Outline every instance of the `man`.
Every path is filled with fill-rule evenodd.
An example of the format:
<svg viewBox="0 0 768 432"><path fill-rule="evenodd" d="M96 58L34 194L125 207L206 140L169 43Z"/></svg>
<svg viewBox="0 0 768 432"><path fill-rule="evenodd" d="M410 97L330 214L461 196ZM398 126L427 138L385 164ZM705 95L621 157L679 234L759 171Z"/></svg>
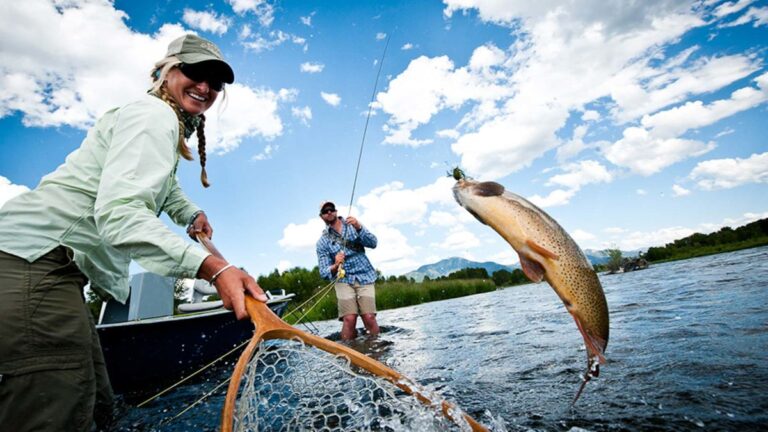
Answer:
<svg viewBox="0 0 768 432"><path fill-rule="evenodd" d="M356 325L359 314L368 333L373 337L380 332L376 319L376 311L374 283L376 279L376 272L365 254L365 248L376 248L377 238L355 218L350 216L345 220L339 217L334 202L325 201L320 204L320 216L326 226L316 246L320 275L327 280L338 279L335 286L338 303L338 315L342 325L341 337L344 341L357 337Z"/></svg>

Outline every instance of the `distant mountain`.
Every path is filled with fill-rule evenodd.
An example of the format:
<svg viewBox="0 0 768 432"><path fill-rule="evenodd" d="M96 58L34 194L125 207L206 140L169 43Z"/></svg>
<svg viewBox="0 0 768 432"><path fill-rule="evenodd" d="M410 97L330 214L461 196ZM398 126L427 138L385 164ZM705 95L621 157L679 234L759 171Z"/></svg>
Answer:
<svg viewBox="0 0 768 432"><path fill-rule="evenodd" d="M467 268L483 268L487 271L489 275L499 270L504 269L511 271L520 266L507 266L493 262L477 262L457 257L451 257L432 264L423 265L414 271L409 272L404 275L409 278L414 278L417 282L421 282L426 275L433 279L442 276L446 276L456 271Z"/></svg>
<svg viewBox="0 0 768 432"><path fill-rule="evenodd" d="M511 271L520 267L519 263L508 266L491 261L487 262L477 262L457 257L452 257L430 264L424 265L413 271L403 274L409 278L414 278L417 282L421 282L426 275L433 279L442 276L446 276L453 272L467 268L484 268L490 275L499 270L504 269ZM602 250L596 250L588 249L584 251L588 259L592 265L599 264L605 264L608 260L608 256L606 252ZM636 250L634 251L622 251L622 256L627 257L635 257L643 250Z"/></svg>

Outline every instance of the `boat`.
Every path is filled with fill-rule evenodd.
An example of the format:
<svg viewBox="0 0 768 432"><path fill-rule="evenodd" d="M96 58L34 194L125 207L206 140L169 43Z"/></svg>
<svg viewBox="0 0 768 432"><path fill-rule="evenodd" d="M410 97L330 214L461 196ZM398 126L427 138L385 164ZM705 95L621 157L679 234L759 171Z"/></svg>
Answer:
<svg viewBox="0 0 768 432"><path fill-rule="evenodd" d="M163 389L228 353L252 337L254 328L250 320L238 320L231 311L224 309L221 301L204 301L206 297L217 292L207 282L200 280L194 282L192 302L178 305L178 314L174 314L174 279L147 272L134 275L131 279L131 293L125 305L111 300L104 303L96 326L110 379L114 392L130 398L148 395ZM281 317L294 294L282 292L267 292L269 308ZM236 360L238 350L231 354Z"/></svg>

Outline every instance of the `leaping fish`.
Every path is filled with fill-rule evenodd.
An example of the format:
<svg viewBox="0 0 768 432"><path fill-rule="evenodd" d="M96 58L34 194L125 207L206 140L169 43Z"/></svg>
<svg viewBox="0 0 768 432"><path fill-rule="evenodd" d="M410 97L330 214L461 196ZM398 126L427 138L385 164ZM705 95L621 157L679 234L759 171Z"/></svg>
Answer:
<svg viewBox="0 0 768 432"><path fill-rule="evenodd" d="M609 314L604 292L597 276L585 255L568 233L549 215L525 199L508 191L500 184L493 182L477 182L466 178L458 168L452 172L457 181L453 189L456 201L484 224L490 226L506 240L519 255L522 270L528 278L534 282L547 281L563 302L567 310L573 317L586 345L587 353L587 371L573 401L577 401L586 383L590 378L599 376L599 364L605 364L604 355L609 335Z"/></svg>

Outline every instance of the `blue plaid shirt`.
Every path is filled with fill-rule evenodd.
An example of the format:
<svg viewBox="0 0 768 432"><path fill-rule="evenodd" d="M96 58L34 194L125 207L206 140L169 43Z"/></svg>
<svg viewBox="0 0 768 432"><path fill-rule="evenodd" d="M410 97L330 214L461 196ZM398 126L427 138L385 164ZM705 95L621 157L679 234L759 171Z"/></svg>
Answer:
<svg viewBox="0 0 768 432"><path fill-rule="evenodd" d="M336 254L342 250L342 245L346 239L344 250L345 258L343 266L345 271L345 277L338 281L350 284L356 282L363 284L373 284L377 277L376 272L365 254L364 247L373 248L377 247L377 238L363 226L359 231L342 220L342 231L341 235L330 226L326 226L320 238L317 242L316 247L320 275L325 279L330 280L336 277L331 273L330 267L335 261Z"/></svg>

